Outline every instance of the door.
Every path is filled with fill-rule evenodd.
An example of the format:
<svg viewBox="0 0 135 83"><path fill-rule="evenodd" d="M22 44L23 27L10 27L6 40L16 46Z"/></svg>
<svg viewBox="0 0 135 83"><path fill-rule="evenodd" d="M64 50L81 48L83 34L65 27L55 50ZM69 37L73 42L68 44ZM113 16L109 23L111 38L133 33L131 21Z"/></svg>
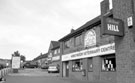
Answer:
<svg viewBox="0 0 135 83"><path fill-rule="evenodd" d="M68 77L69 75L69 62L63 62L63 77Z"/></svg>
<svg viewBox="0 0 135 83"><path fill-rule="evenodd" d="M69 62L66 62L66 77L70 76L69 75Z"/></svg>

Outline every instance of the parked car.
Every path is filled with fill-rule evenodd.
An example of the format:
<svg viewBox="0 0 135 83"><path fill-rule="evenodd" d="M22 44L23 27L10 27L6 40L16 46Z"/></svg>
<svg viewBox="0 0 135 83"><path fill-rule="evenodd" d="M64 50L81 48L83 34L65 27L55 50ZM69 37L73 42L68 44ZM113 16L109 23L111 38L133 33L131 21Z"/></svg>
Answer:
<svg viewBox="0 0 135 83"><path fill-rule="evenodd" d="M48 68L48 73L59 73L59 67L56 65L50 65Z"/></svg>
<svg viewBox="0 0 135 83"><path fill-rule="evenodd" d="M24 64L23 68L38 68L38 64L33 62L28 62Z"/></svg>
<svg viewBox="0 0 135 83"><path fill-rule="evenodd" d="M41 67L41 69L48 69L49 66L45 64L42 64Z"/></svg>

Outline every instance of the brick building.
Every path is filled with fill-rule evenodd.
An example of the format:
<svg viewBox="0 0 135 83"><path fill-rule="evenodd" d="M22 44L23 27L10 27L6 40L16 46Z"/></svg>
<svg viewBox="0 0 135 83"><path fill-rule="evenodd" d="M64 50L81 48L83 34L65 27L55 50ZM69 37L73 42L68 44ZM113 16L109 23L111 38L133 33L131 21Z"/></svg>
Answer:
<svg viewBox="0 0 135 83"><path fill-rule="evenodd" d="M71 33L70 33L59 40L60 44L61 52L61 76L64 77L68 77L75 78L83 80L96 81L110 82L117 83L133 83L135 82L134 78L135 78L135 38L134 18L135 4L134 6L135 1L133 0L112 0L113 7L111 10L109 7L109 0L105 0L101 2L101 15L91 20L82 26L75 30L72 30ZM117 33L102 35L104 22L103 21L103 16L105 16L108 18L114 19L118 19L123 23L122 30L123 31L122 36L114 35ZM119 34L119 26L115 27L113 25L112 31L114 32L118 32ZM112 22L118 24L120 21L116 22Z"/></svg>
<svg viewBox="0 0 135 83"><path fill-rule="evenodd" d="M48 52L48 57L50 58L50 62L49 65L57 65L55 66L60 65L60 45L58 41L51 41L50 44Z"/></svg>

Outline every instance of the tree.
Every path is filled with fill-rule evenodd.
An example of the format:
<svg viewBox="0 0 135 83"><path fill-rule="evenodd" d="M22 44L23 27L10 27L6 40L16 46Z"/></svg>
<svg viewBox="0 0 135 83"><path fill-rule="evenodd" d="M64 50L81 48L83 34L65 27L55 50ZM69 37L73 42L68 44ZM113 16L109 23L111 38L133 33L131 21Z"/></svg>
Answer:
<svg viewBox="0 0 135 83"><path fill-rule="evenodd" d="M21 55L21 60L24 62L26 59L27 58L23 55Z"/></svg>
<svg viewBox="0 0 135 83"><path fill-rule="evenodd" d="M20 56L20 53L17 51L15 51L13 55L12 53L12 56Z"/></svg>

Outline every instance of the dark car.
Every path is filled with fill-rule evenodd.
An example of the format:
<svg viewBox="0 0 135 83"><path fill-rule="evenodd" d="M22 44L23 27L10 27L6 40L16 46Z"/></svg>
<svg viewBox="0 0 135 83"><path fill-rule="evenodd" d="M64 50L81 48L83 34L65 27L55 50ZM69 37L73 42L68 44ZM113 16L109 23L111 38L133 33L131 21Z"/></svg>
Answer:
<svg viewBox="0 0 135 83"><path fill-rule="evenodd" d="M41 69L48 69L49 66L45 64L42 64L41 67Z"/></svg>
<svg viewBox="0 0 135 83"><path fill-rule="evenodd" d="M30 62L28 62L24 64L23 68L38 68L38 64L36 63Z"/></svg>

